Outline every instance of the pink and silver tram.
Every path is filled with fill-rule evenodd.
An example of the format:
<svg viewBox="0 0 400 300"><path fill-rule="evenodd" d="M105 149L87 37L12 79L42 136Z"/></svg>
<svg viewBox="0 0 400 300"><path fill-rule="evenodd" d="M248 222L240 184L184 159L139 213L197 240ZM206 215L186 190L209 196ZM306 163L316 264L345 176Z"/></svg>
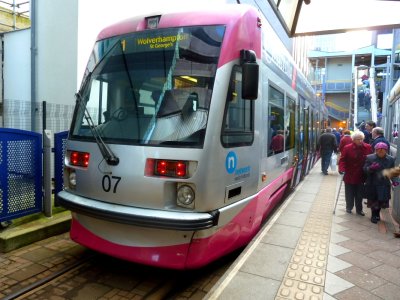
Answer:
<svg viewBox="0 0 400 300"><path fill-rule="evenodd" d="M396 83L388 94L387 101L388 107L386 112L387 118L385 126L385 136L390 143L390 153L395 159L395 166L400 165L400 152L398 151L400 144L399 134L400 116L400 79L398 79ZM400 186L393 186L392 199L392 208L391 213L393 218L400 224ZM398 177L397 179L392 179L398 181Z"/></svg>
<svg viewBox="0 0 400 300"><path fill-rule="evenodd" d="M320 104L315 102L311 87L295 67L288 53L268 24L253 7L242 5L228 5L220 8L136 17L106 28L99 35L90 58L77 101L68 139L64 173L65 189L59 193L60 204L72 211L71 238L84 246L122 259L155 266L178 269L198 268L248 243L258 231L262 222L289 189L299 181L306 171L307 161L317 134L320 116Z"/></svg>

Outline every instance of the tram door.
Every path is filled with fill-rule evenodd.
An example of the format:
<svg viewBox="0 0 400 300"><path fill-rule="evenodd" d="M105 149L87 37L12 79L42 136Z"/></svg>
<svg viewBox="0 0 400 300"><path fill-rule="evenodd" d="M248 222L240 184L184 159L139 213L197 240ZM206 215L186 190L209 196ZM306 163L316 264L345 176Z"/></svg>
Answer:
<svg viewBox="0 0 400 300"><path fill-rule="evenodd" d="M310 110L310 106L308 106L308 107L304 109L304 136L305 134L303 148L304 148L303 153L304 151L304 158L302 174L302 178L308 173L310 169L311 159L310 143L311 139L310 137L311 133L310 127L310 116L312 112Z"/></svg>
<svg viewBox="0 0 400 300"><path fill-rule="evenodd" d="M297 186L300 181L302 180L303 176L302 172L303 168L304 160L304 117L305 114L304 109L305 108L304 103L304 99L300 97L297 109L297 116L296 114L297 119L296 121L298 130L296 134L297 138L296 149L296 154L298 159L295 171L294 177L294 181L292 185L292 187L293 187Z"/></svg>
<svg viewBox="0 0 400 300"><path fill-rule="evenodd" d="M317 112L311 112L310 116L311 116L310 124L311 128L310 143L310 150L311 162L310 169L313 167L316 161L316 148L317 134L317 130L318 122L317 124L318 117Z"/></svg>
<svg viewBox="0 0 400 300"><path fill-rule="evenodd" d="M308 174L309 172L313 167L315 160L315 147L316 149L315 142L315 120L316 114L312 109L308 109L308 117L307 126L309 129L309 135L308 133L309 139L307 145L308 156L307 154L308 160L306 173Z"/></svg>

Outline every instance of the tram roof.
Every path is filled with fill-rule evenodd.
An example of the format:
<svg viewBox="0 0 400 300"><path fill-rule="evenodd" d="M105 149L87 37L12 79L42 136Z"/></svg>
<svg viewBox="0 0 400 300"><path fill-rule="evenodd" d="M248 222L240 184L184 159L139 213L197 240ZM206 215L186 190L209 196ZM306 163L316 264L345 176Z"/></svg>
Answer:
<svg viewBox="0 0 400 300"><path fill-rule="evenodd" d="M365 29L374 30L400 27L400 20L398 14L400 10L400 1L392 0L291 0L267 0L272 6L280 21L290 37L306 35L318 35L334 33L340 33L355 30Z"/></svg>

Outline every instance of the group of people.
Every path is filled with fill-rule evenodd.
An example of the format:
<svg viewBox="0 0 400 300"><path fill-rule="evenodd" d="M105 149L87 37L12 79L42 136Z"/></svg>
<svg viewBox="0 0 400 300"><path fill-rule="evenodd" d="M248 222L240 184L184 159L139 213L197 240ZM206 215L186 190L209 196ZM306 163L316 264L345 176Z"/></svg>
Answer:
<svg viewBox="0 0 400 300"><path fill-rule="evenodd" d="M364 127L352 133L348 130L343 130L340 139L339 143L329 127L320 137L318 142L321 159L321 170L324 175L328 175L328 170L330 163L332 154L340 152L339 167L339 172L343 177L345 188L346 212L351 214L354 207L357 215L364 216L363 205L363 198L367 198L367 207L371 209L371 223L377 223L380 219L380 209L389 207L389 201L391 197L391 185L397 185L399 180L393 180L393 175L388 175L393 173L382 171L395 168L395 159L389 155L390 151L390 145L384 136L384 131L381 127L377 127L373 121L367 121Z"/></svg>

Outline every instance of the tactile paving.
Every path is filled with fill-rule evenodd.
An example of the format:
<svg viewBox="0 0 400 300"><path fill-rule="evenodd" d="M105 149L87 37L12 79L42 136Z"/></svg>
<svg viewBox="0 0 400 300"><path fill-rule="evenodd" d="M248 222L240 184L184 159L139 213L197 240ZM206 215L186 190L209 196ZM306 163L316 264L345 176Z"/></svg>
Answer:
<svg viewBox="0 0 400 300"><path fill-rule="evenodd" d="M328 256L331 229L332 225L332 212L334 201L335 190L324 190L318 192L309 214L302 232L281 285L275 299L279 300L288 299L294 299L298 300L307 299L312 300L323 299L325 279ZM324 181L332 180L336 182L336 177L327 176ZM337 186L328 184L325 186Z"/></svg>

